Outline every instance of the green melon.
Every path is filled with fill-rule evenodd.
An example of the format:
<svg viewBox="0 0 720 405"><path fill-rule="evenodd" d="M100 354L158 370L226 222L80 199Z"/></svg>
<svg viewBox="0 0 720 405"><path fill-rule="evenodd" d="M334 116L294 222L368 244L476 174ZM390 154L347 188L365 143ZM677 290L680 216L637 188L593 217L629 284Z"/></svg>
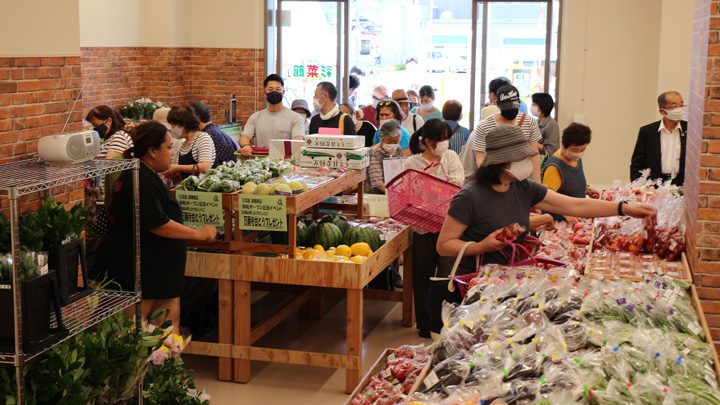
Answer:
<svg viewBox="0 0 720 405"><path fill-rule="evenodd" d="M335 247L341 244L343 239L340 229L333 223L326 222L318 224L314 230L310 239L312 243L321 245L326 251L331 247Z"/></svg>
<svg viewBox="0 0 720 405"><path fill-rule="evenodd" d="M355 226L346 231L343 237L344 243L349 246L351 246L356 243L364 242L367 243L374 252L381 246L381 240L377 232L373 228L366 226Z"/></svg>

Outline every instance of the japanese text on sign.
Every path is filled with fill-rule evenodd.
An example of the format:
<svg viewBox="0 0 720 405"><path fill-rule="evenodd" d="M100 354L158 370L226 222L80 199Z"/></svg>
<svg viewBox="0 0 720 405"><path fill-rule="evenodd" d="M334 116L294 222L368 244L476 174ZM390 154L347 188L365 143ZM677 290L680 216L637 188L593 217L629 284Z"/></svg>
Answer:
<svg viewBox="0 0 720 405"><path fill-rule="evenodd" d="M189 191L176 191L176 197L182 208L183 212L183 221L185 225L199 225L224 226L224 221L222 205L222 198L220 193L199 192Z"/></svg>
<svg viewBox="0 0 720 405"><path fill-rule="evenodd" d="M332 77L333 73L334 67L329 65L316 65L293 65L292 70L292 77L320 78L328 78Z"/></svg>
<svg viewBox="0 0 720 405"><path fill-rule="evenodd" d="M286 198L281 196L241 195L239 195L238 207L239 209L239 228L245 230L287 231Z"/></svg>

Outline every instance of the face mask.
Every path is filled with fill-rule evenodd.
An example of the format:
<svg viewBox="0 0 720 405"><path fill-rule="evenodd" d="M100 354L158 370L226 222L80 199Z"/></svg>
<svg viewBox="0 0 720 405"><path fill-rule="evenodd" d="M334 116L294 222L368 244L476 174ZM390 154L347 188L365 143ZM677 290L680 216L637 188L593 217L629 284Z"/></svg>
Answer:
<svg viewBox="0 0 720 405"><path fill-rule="evenodd" d="M104 138L105 134L106 134L108 129L104 122L98 126L93 128L94 131L96 131L101 139Z"/></svg>
<svg viewBox="0 0 720 405"><path fill-rule="evenodd" d="M382 126L383 124L388 122L392 120L390 119L386 119L384 120L380 120L379 122L379 126Z"/></svg>
<svg viewBox="0 0 720 405"><path fill-rule="evenodd" d="M281 92L273 91L272 92L266 93L266 98L269 104L275 105L281 103L282 101L283 96Z"/></svg>
<svg viewBox="0 0 720 405"><path fill-rule="evenodd" d="M174 139L180 139L182 135L183 129L182 127L176 126L171 129L171 133Z"/></svg>
<svg viewBox="0 0 720 405"><path fill-rule="evenodd" d="M530 110L531 114L536 117L540 117L540 111L538 107L533 105Z"/></svg>
<svg viewBox="0 0 720 405"><path fill-rule="evenodd" d="M429 111L433 106L433 102L432 100L426 104L421 104L421 106L425 111Z"/></svg>
<svg viewBox="0 0 720 405"><path fill-rule="evenodd" d="M666 112L666 116L669 120L674 121L679 121L683 119L686 109L685 105L681 107L676 107L678 108L667 110L669 109L662 109Z"/></svg>
<svg viewBox="0 0 720 405"><path fill-rule="evenodd" d="M509 167L510 168L504 169L519 181L527 179L532 173L533 168L533 164L529 158L524 159L516 162L512 162Z"/></svg>
<svg viewBox="0 0 720 405"><path fill-rule="evenodd" d="M517 109L509 109L505 110L501 110L500 112L502 117L506 119L507 120L513 120L517 117L519 110Z"/></svg>
<svg viewBox="0 0 720 405"><path fill-rule="evenodd" d="M320 111L322 110L322 106L317 98L313 98L313 106L315 110Z"/></svg>
<svg viewBox="0 0 720 405"><path fill-rule="evenodd" d="M391 155L395 153L399 145L397 144L384 144L383 147L383 149L386 153Z"/></svg>
<svg viewBox="0 0 720 405"><path fill-rule="evenodd" d="M449 146L449 140L438 142L437 142L436 146L432 151L435 156L441 156L448 150Z"/></svg>
<svg viewBox="0 0 720 405"><path fill-rule="evenodd" d="M568 160L576 162L580 160L582 157L584 153L579 153L566 151L565 154L568 159Z"/></svg>
<svg viewBox="0 0 720 405"><path fill-rule="evenodd" d="M378 104L381 100L379 100L373 97L372 100L371 104L374 109L376 109Z"/></svg>

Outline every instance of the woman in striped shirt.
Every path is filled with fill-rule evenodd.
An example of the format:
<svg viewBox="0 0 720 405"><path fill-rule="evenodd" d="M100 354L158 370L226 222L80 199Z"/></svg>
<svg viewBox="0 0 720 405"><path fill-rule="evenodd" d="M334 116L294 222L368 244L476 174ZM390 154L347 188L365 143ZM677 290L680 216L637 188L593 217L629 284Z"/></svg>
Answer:
<svg viewBox="0 0 720 405"><path fill-rule="evenodd" d="M191 175L196 175L203 174L210 170L216 157L216 152L213 141L210 135L200 130L200 121L193 109L187 106L176 106L171 108L167 118L168 123L172 126L171 133L174 138L179 139L185 139L184 145L180 149L177 164L171 165L170 169L164 173L165 177L172 177L179 174L183 179Z"/></svg>
<svg viewBox="0 0 720 405"><path fill-rule="evenodd" d="M99 135L103 141L103 145L97 157L105 159L119 158L125 150L133 146L131 137L123 131L125 123L121 115L116 113L108 105L100 105L89 111L85 119L92 124L93 128Z"/></svg>

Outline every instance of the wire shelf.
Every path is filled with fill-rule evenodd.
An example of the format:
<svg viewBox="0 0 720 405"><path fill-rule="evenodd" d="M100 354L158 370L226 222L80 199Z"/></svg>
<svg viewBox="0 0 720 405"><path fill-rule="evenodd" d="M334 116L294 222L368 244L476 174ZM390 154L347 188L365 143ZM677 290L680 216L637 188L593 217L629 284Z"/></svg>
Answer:
<svg viewBox="0 0 720 405"><path fill-rule="evenodd" d="M51 163L35 158L0 165L0 197L6 197L10 195L10 189L16 188L18 196L49 189L59 186L120 171L139 167L137 159L97 159L89 161L76 163Z"/></svg>
<svg viewBox="0 0 720 405"><path fill-rule="evenodd" d="M66 340L80 332L112 316L118 312L140 301L140 295L133 292L126 292L106 290L95 290L92 294L71 304L62 308L63 323L69 332L68 336L57 342L54 346ZM13 363L14 353L0 353L0 363ZM25 362L37 356L47 350L46 349L34 354L26 354ZM51 326L54 328L57 324L54 313L51 318Z"/></svg>

